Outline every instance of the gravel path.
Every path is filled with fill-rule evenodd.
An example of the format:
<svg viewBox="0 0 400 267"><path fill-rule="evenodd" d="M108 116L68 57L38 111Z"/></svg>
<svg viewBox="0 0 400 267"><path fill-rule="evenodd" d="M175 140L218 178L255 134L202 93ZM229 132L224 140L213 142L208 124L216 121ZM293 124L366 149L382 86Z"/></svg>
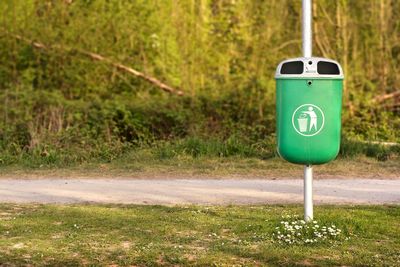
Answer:
<svg viewBox="0 0 400 267"><path fill-rule="evenodd" d="M191 179L161 180L101 179L50 179L28 180L2 179L0 183L0 202L24 203L28 202L47 203L73 203L88 202L111 203L158 204L172 205L177 204L243 204L276 203L302 203L302 180L239 180L195 180ZM355 179L349 180L326 179L314 181L314 199L316 204L400 204L400 180L387 180Z"/></svg>

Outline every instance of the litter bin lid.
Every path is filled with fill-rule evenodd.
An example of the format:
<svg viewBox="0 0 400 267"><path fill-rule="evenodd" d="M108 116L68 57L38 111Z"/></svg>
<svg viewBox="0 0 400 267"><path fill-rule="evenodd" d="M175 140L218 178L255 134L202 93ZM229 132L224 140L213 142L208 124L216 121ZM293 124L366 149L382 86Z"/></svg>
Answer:
<svg viewBox="0 0 400 267"><path fill-rule="evenodd" d="M302 57L290 59L283 61L278 65L275 76L276 79L299 78L317 78L322 79L326 78L333 79L343 79L344 77L342 69L339 63L333 60L324 58L314 57Z"/></svg>

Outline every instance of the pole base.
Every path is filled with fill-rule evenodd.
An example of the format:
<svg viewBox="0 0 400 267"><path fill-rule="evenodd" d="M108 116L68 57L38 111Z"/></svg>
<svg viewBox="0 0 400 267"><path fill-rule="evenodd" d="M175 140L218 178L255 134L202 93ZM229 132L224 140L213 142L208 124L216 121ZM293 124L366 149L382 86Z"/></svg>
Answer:
<svg viewBox="0 0 400 267"><path fill-rule="evenodd" d="M313 184L312 186L313 180L313 175L312 166L310 165L306 165L304 169L304 219L307 223L313 220Z"/></svg>

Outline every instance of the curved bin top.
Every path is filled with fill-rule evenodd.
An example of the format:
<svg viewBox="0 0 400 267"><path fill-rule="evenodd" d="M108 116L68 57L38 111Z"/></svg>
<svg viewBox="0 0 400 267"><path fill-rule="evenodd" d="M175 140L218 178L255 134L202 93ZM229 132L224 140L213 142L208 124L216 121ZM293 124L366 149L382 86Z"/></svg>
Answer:
<svg viewBox="0 0 400 267"><path fill-rule="evenodd" d="M344 77L342 69L339 63L333 60L324 58L316 57L302 57L298 58L295 58L282 61L278 66L276 70L275 78L278 79L314 78L321 79L343 79Z"/></svg>

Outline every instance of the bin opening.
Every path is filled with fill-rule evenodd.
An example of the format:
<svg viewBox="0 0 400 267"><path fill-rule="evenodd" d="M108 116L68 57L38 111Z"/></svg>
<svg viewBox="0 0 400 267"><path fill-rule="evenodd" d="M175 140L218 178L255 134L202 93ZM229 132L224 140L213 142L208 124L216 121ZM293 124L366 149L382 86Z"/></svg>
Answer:
<svg viewBox="0 0 400 267"><path fill-rule="evenodd" d="M304 69L304 65L302 61L294 61L290 62L283 63L281 69L281 74L302 74Z"/></svg>
<svg viewBox="0 0 400 267"><path fill-rule="evenodd" d="M317 64L317 71L319 74L332 75L339 75L340 73L339 66L336 64L332 62L323 61L319 61Z"/></svg>

